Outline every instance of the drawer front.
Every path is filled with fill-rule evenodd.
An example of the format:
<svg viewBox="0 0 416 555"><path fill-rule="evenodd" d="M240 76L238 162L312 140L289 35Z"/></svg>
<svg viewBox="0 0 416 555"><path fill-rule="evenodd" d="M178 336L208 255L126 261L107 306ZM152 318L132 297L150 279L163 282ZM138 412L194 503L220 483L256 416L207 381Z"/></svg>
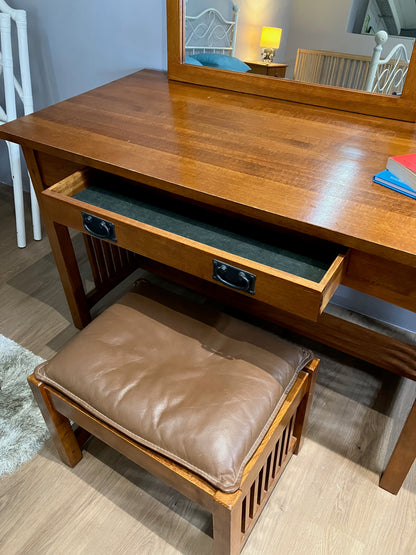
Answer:
<svg viewBox="0 0 416 555"><path fill-rule="evenodd" d="M328 302L342 279L346 262L346 254L337 255L324 276L318 283L303 278L197 241L95 206L68 196L68 180L64 181L43 192L43 203L47 213L53 216L54 221L83 232L89 232L102 238L141 255L195 276L220 284L224 287L240 291L242 295L254 296L258 300L308 319L316 320ZM102 226L94 217L105 221ZM89 223L85 226L86 218Z"/></svg>

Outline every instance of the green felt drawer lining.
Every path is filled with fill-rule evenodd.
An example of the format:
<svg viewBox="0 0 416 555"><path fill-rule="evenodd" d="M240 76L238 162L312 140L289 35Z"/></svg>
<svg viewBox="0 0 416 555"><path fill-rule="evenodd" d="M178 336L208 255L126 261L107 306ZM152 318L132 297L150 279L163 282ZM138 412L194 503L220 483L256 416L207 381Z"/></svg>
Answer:
<svg viewBox="0 0 416 555"><path fill-rule="evenodd" d="M295 247L290 242L290 251L286 245L288 241L276 234L234 221L221 215L194 206L190 208L183 203L170 199L164 202L150 198L143 199L117 192L106 187L92 186L77 193L72 197L89 204L119 214L169 232L265 265L319 283L335 258L336 252L323 249L311 257L309 248L300 243Z"/></svg>

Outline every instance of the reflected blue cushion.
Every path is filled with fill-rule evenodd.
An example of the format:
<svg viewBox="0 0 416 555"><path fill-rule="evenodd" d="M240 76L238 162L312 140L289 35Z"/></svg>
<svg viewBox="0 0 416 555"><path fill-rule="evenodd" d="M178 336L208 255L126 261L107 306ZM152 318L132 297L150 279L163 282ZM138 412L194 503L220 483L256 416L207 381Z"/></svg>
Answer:
<svg viewBox="0 0 416 555"><path fill-rule="evenodd" d="M195 58L191 56L186 56L185 59L185 63L202 66L203 64Z"/></svg>
<svg viewBox="0 0 416 555"><path fill-rule="evenodd" d="M249 66L237 58L230 56L221 54L211 53L200 53L198 54L194 54L193 58L199 61L202 65L206 66L235 71L242 72L246 72L250 70Z"/></svg>

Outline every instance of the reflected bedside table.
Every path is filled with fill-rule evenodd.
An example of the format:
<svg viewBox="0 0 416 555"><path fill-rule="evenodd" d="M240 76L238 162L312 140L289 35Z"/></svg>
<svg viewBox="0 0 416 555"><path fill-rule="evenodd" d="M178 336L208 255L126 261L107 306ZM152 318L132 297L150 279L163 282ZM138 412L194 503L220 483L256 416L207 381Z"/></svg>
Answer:
<svg viewBox="0 0 416 555"><path fill-rule="evenodd" d="M286 69L288 66L287 64L275 63L269 63L257 61L255 62L245 62L251 69L251 73L266 75L276 77L284 78L286 74Z"/></svg>

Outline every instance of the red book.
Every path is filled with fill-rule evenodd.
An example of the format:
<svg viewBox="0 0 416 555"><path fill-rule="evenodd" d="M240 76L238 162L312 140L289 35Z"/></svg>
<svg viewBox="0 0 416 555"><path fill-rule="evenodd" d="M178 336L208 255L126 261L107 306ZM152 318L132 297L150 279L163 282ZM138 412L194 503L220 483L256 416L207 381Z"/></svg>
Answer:
<svg viewBox="0 0 416 555"><path fill-rule="evenodd" d="M391 172L397 177L405 183L413 188L416 188L416 153L410 153L412 154L398 155L400 156L389 157L387 164L387 169Z"/></svg>

